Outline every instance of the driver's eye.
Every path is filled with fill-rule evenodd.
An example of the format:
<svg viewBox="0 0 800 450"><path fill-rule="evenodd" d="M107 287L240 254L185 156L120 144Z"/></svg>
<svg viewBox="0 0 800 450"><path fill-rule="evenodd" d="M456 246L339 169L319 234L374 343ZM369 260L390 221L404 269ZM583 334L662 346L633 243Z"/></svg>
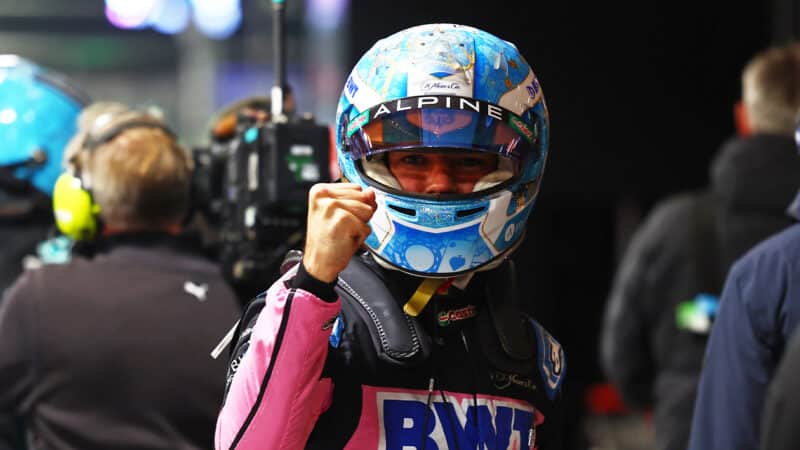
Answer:
<svg viewBox="0 0 800 450"><path fill-rule="evenodd" d="M402 157L401 161L405 164L412 165L422 165L427 161L423 155L413 154L411 155L407 155Z"/></svg>
<svg viewBox="0 0 800 450"><path fill-rule="evenodd" d="M457 169L473 172L484 171L489 171L493 170L496 163L495 160L483 157L471 157L468 156L457 159L454 163L454 168Z"/></svg>
<svg viewBox="0 0 800 450"><path fill-rule="evenodd" d="M462 158L459 163L460 166L465 167L476 167L484 165L484 161L476 158Z"/></svg>

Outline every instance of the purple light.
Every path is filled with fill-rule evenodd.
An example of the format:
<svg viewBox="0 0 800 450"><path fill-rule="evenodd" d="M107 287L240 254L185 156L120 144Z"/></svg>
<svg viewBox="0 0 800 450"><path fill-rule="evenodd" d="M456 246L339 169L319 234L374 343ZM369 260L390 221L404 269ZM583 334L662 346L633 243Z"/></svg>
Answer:
<svg viewBox="0 0 800 450"><path fill-rule="evenodd" d="M146 22L154 7L159 0L139 0L135 1L127 0L105 0L105 13L107 18L114 26L125 29L138 28L145 26Z"/></svg>
<svg viewBox="0 0 800 450"><path fill-rule="evenodd" d="M316 27L323 30L333 30L339 27L342 23L346 12L349 6L349 0L307 0L306 21Z"/></svg>

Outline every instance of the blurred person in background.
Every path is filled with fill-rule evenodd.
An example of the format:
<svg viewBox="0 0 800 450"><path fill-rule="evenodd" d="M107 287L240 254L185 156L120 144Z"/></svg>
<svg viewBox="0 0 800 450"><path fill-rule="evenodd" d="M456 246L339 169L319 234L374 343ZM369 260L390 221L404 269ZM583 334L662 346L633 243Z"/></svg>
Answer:
<svg viewBox="0 0 800 450"><path fill-rule="evenodd" d="M796 450L800 441L800 428L796 422L800 414L800 360L800 335L795 332L768 388L761 420L761 436L759 450ZM798 254L793 252L794 266L798 268ZM800 233L796 232L794 240L800 239ZM797 270L794 270L794 279L799 275ZM792 247L795 252L800 249L796 245Z"/></svg>
<svg viewBox="0 0 800 450"><path fill-rule="evenodd" d="M208 353L240 311L235 297L214 263L197 254L198 244L178 236L188 207L192 160L161 119L111 102L88 106L80 116L78 133L70 141L65 157L68 169L56 182L53 201L59 229L77 241L70 262L27 271L10 287L0 306L0 442L0 448L13 448L17 429L12 425L20 420L24 423L26 445L30 449L196 449L211 447L214 423L223 391L217 380L225 375L224 363L211 359Z"/></svg>
<svg viewBox="0 0 800 450"><path fill-rule="evenodd" d="M537 195L548 152L549 118L542 90L531 68L514 45L476 28L449 24L430 24L403 30L377 42L354 66L340 99L336 125L339 162L345 182L316 184L310 193L305 251L289 271L256 301L264 307L252 316L243 314L239 343L234 347L227 395L217 424L216 449L376 449L561 448L561 386L566 370L562 347L545 329L521 311L532 295L516 290L516 274L509 257L523 239L525 226Z"/></svg>
<svg viewBox="0 0 800 450"><path fill-rule="evenodd" d="M711 185L701 191L676 195L657 204L635 233L620 263L608 301L602 334L601 357L605 374L620 392L627 405L644 410L653 408L657 449L668 450L686 449L697 386L707 341L718 306L718 297L726 274L733 261L765 237L790 225L792 221L784 212L795 193L800 175L800 159L796 158L793 140L794 118L800 104L800 45L764 50L749 61L742 73L742 99L735 111L739 135L722 145L711 166ZM730 449L735 448L706 442L695 449ZM729 421L723 433L733 436L742 430ZM726 395L731 402L739 402L733 390ZM724 373L731 369L719 367Z"/></svg>
<svg viewBox="0 0 800 450"><path fill-rule="evenodd" d="M759 441L778 444L787 436L762 436L760 424L786 426L777 421L792 420L787 417L761 420L767 390L800 319L800 224L800 193L788 207L788 212L796 224L760 243L735 263L728 274L721 297L720 306L709 340L698 390L689 446L690 450L719 449L741 450L758 448ZM779 78L792 79L795 84L792 91L795 109L783 111L782 129L791 128L800 111L800 42L783 48L772 50L763 56L766 60L776 59L786 61ZM785 387L792 386L783 379L777 383L773 396L779 395ZM800 128L795 131L795 140L800 150ZM775 111L781 111L774 99L769 106ZM780 407L781 399L773 397L773 405ZM790 362L786 370L791 371L794 364ZM795 441L793 448L797 448L800 442ZM798 396L796 390L789 395Z"/></svg>
<svg viewBox="0 0 800 450"><path fill-rule="evenodd" d="M250 96L230 103L214 114L207 127L212 141L221 142L227 142L236 137L237 127L243 117L250 118L254 121L269 122L271 114L271 98L264 96ZM283 111L288 117L294 115L296 110L296 102L291 87L287 85L282 85L284 98Z"/></svg>
<svg viewBox="0 0 800 450"><path fill-rule="evenodd" d="M76 130L76 119L86 101L86 96L78 90L62 75L15 55L0 55L0 249L0 293L7 288L22 271L26 258L37 254L37 247L55 231L51 197L56 180L62 171L62 161L65 146ZM63 249L57 253L38 254L45 259L62 258L68 251ZM28 264L37 262L29 258Z"/></svg>

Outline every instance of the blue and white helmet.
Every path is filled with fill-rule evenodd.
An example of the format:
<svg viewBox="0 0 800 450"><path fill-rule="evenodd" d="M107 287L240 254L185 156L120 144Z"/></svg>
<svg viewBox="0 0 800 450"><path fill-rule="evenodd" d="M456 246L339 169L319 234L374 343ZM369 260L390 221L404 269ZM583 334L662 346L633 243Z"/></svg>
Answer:
<svg viewBox="0 0 800 450"><path fill-rule="evenodd" d="M372 231L365 243L381 264L415 275L426 277L454 277L489 267L514 251L524 236L526 222L537 195L547 156L549 120L543 93L533 71L514 45L479 29L451 24L429 24L406 29L379 41L360 59L350 74L339 102L336 120L337 154L343 179L376 190L377 209L370 222ZM486 152L499 156L496 170L478 181L470 194L431 194L405 193L386 165L385 152L411 149L418 151L433 150L439 152L453 149Z"/></svg>
<svg viewBox="0 0 800 450"><path fill-rule="evenodd" d="M41 67L19 56L6 54L0 56L0 166L14 167L14 177L28 181L39 191L51 196L56 180L63 171L62 158L67 144L76 131L78 115L87 101L86 96L68 83L64 77ZM37 165L25 164L32 158L41 160ZM37 157L34 152L41 152Z"/></svg>

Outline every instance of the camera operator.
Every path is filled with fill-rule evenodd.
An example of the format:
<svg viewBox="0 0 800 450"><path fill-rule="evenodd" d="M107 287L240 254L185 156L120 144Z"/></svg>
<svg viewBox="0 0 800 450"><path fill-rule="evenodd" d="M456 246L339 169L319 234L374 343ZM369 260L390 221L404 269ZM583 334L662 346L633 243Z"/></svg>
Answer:
<svg viewBox="0 0 800 450"><path fill-rule="evenodd" d="M216 380L224 375L224 364L208 357L208 351L224 333L228 322L239 315L239 306L215 264L197 253L199 244L178 236L188 207L192 159L161 119L117 104L94 104L81 114L79 131L70 142L65 157L69 169L57 180L53 203L60 230L78 241L70 262L28 271L14 283L0 310L0 448L10 448L16 419L24 421L29 449L208 449L222 388Z"/></svg>

